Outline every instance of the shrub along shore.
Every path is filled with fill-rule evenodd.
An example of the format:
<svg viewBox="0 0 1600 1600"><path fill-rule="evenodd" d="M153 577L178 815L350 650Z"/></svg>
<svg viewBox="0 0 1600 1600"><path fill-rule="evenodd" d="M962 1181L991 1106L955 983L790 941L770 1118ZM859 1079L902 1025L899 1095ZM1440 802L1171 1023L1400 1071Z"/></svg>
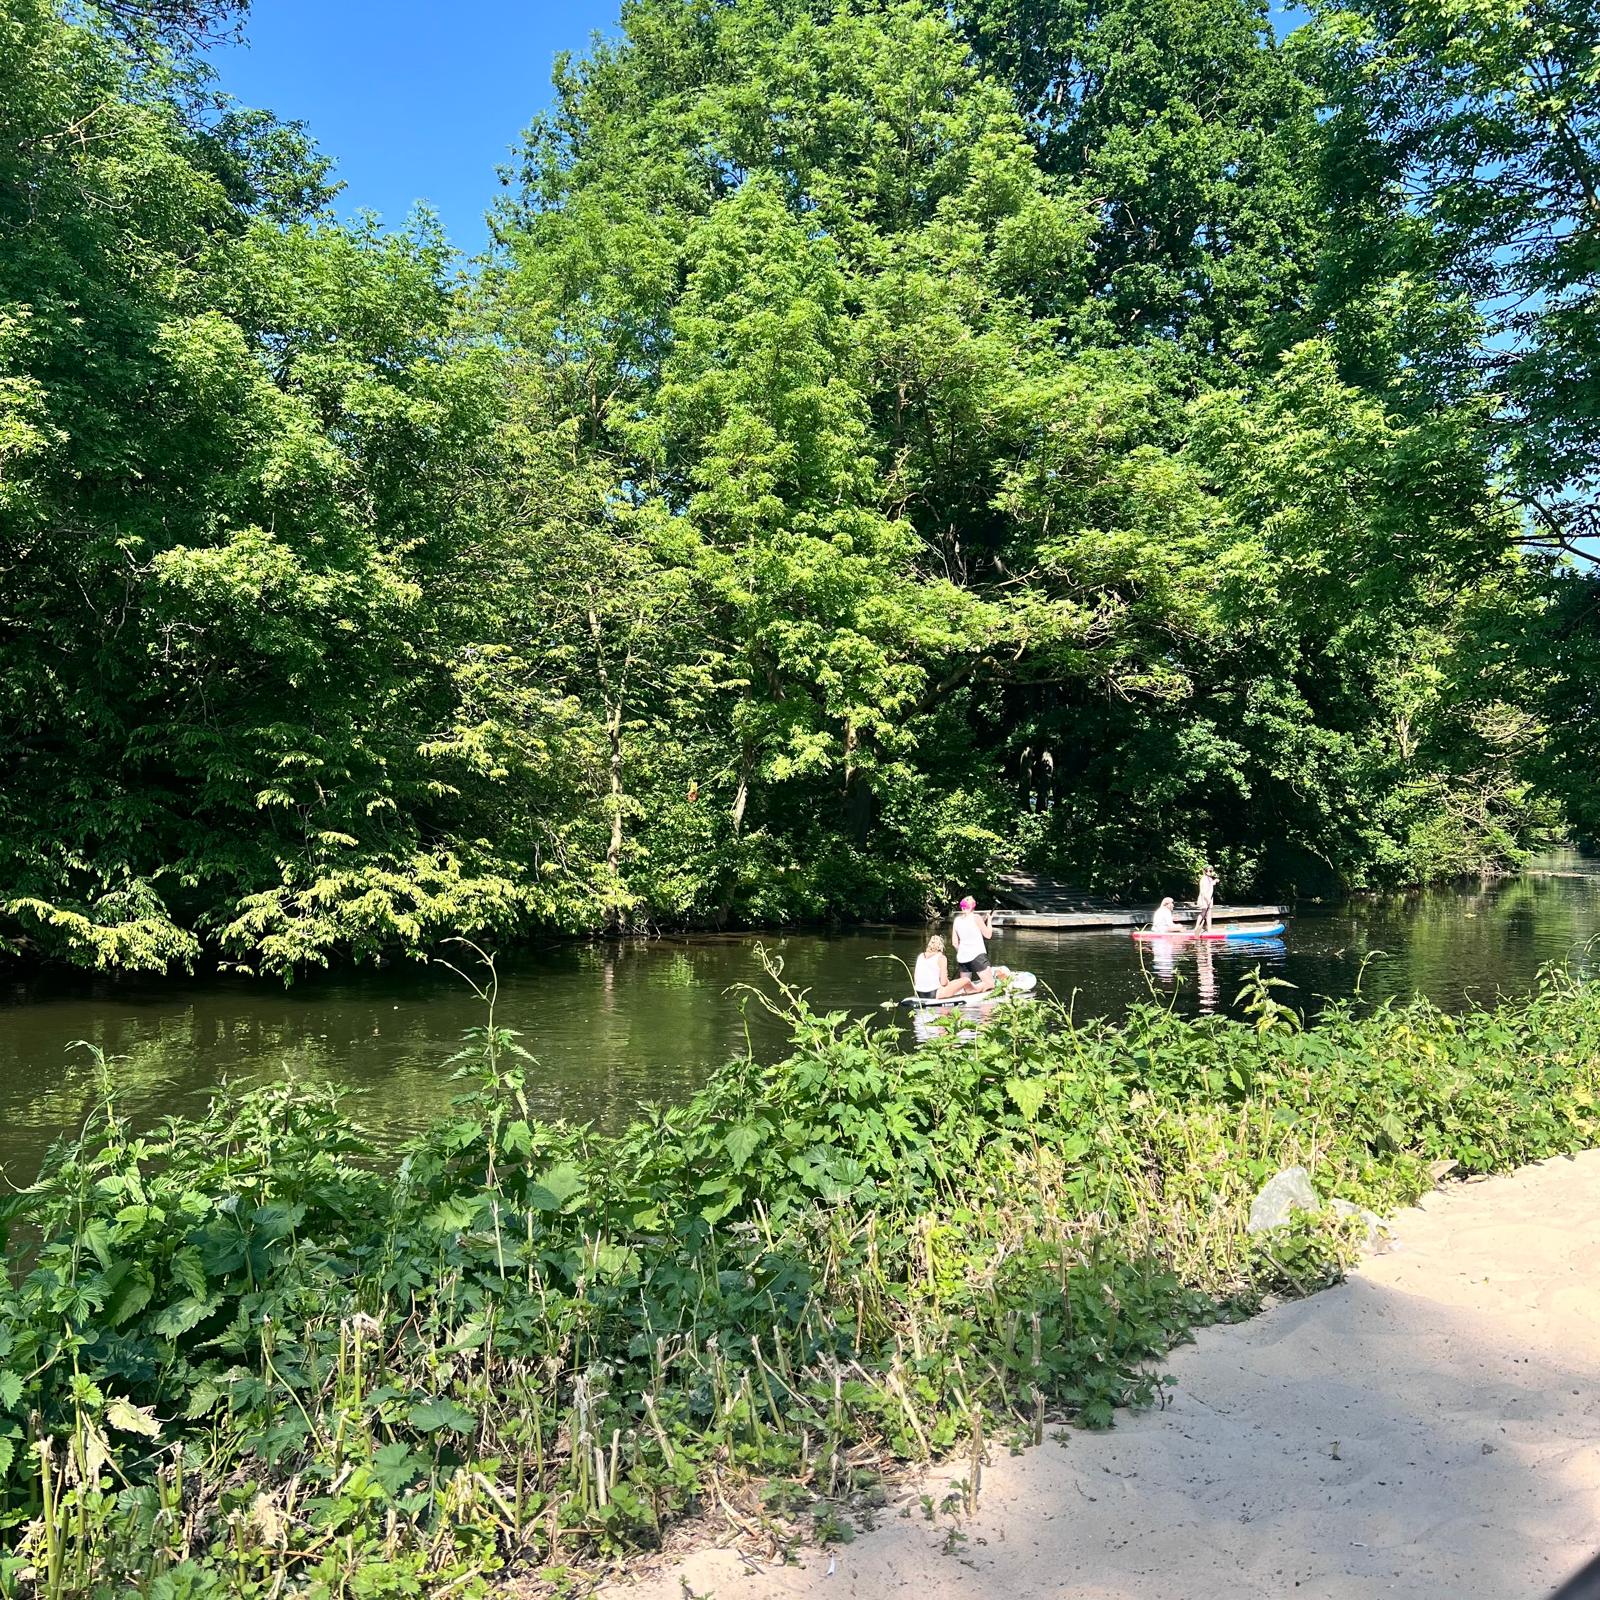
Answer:
<svg viewBox="0 0 1600 1600"><path fill-rule="evenodd" d="M570 1584L659 1539L672 1519L700 1509L745 1527L834 1536L894 1466L957 1452L980 1462L986 1439L1037 1439L1053 1417L1099 1428L1158 1392L1157 1360L1197 1324L1324 1281L1355 1248L1353 1224L1328 1215L1252 1237L1245 1227L1251 1196L1281 1167L1305 1164L1321 1193L1385 1211L1416 1199L1443 1161L1469 1175L1595 1144L1600 1128L1600 991L1553 971L1532 998L1454 1017L1420 1001L1359 1017L1337 1006L1308 1030L1258 981L1244 1021L1184 1022L1153 1006L1085 1026L1050 1002L1011 1007L973 1036L909 1046L892 1031L812 1012L792 993L793 1049L780 1063L733 1062L685 1107L647 1111L619 1137L532 1121L522 1091L533 1062L492 1014L454 1063L465 1089L455 1111L394 1159L355 1130L338 1095L290 1086L217 1098L203 1117L130 1130L111 1093L31 1185L2 1203L9 1235L0 1321L0 1593L8 1595L467 1595L518 1569Z"/></svg>

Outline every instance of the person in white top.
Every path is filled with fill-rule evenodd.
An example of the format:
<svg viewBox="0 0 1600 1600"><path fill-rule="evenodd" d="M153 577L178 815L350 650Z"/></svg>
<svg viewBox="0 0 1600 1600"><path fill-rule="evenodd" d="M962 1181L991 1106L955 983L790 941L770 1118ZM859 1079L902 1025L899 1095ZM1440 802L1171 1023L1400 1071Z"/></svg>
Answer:
<svg viewBox="0 0 1600 1600"><path fill-rule="evenodd" d="M970 990L971 986L965 978L950 979L944 939L936 934L930 937L924 950L917 958L914 973L914 990L919 999L944 999Z"/></svg>
<svg viewBox="0 0 1600 1600"><path fill-rule="evenodd" d="M1211 932L1213 905L1218 882L1211 865L1205 865L1199 879L1196 906L1197 913L1194 925L1194 932Z"/></svg>
<svg viewBox="0 0 1600 1600"><path fill-rule="evenodd" d="M1172 896L1164 897L1152 915L1149 931L1153 934L1162 935L1175 933L1177 929L1174 913L1174 902Z"/></svg>
<svg viewBox="0 0 1600 1600"><path fill-rule="evenodd" d="M969 980L972 992L983 992L993 987L996 975L987 955L986 941L993 936L990 916L977 913L975 899L970 895L962 898L959 911L952 923L952 935L957 963L963 977Z"/></svg>

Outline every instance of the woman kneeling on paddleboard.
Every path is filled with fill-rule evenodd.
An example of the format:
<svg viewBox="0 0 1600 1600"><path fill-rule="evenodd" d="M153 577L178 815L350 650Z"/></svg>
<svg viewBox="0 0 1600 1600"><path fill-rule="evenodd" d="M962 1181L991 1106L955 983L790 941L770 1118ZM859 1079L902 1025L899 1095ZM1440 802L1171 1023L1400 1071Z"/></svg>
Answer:
<svg viewBox="0 0 1600 1600"><path fill-rule="evenodd" d="M970 982L973 992L983 992L993 987L996 975L988 958L986 942L993 934L989 916L977 914L975 899L969 895L962 898L959 911L952 924L952 934L957 962L961 973Z"/></svg>

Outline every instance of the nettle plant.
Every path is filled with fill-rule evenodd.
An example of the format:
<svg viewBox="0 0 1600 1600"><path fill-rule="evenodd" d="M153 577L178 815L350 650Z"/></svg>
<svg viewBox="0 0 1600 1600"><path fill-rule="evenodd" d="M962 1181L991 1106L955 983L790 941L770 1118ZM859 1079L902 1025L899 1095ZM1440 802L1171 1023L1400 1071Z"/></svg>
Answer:
<svg viewBox="0 0 1600 1600"><path fill-rule="evenodd" d="M360 1134L338 1092L291 1086L216 1095L203 1115L135 1130L118 1113L110 1062L99 1106L3 1209L9 1249L0 1300L0 1594L415 1593L445 1582L478 1588L512 1566L573 1572L655 1543L671 1519L699 1509L786 1540L819 1497L829 1527L902 1464L970 1452L975 1484L987 1441L1039 1439L1053 1417L1098 1427L1159 1393L1158 1358L1200 1322L1327 1281L1354 1247L1347 1228L1322 1215L1255 1239L1244 1227L1252 1195L1278 1169L1305 1164L1320 1194L1387 1209L1421 1194L1439 1162L1482 1172L1593 1143L1600 1128L1600 994L1555 972L1530 1000L1452 1018L1419 1001L1362 1017L1336 1006L1306 1028L1266 984L1252 986L1253 1021L1184 1022L1158 1007L1135 1008L1121 1024L1080 1023L1051 1002L1013 1008L967 1039L955 1027L921 1046L776 987L794 1036L782 1061L734 1060L685 1106L648 1108L618 1136L531 1118L524 1088L535 1062L495 1016L492 969L481 987L487 1015L451 1064L463 1087L452 1112L398 1152Z"/></svg>

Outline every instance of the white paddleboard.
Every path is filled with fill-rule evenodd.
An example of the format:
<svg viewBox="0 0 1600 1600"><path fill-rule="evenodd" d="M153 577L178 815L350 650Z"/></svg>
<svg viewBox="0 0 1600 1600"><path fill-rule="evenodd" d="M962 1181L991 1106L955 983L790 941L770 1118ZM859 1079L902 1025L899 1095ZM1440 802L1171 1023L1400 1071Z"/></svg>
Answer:
<svg viewBox="0 0 1600 1600"><path fill-rule="evenodd" d="M911 995L901 1000L901 1005L915 1009L940 1009L965 1005L991 1004L1004 999L1031 994L1037 986L1037 976L1030 972L1012 972L1009 978L998 980L995 987L982 993L953 995L943 999L927 999Z"/></svg>

